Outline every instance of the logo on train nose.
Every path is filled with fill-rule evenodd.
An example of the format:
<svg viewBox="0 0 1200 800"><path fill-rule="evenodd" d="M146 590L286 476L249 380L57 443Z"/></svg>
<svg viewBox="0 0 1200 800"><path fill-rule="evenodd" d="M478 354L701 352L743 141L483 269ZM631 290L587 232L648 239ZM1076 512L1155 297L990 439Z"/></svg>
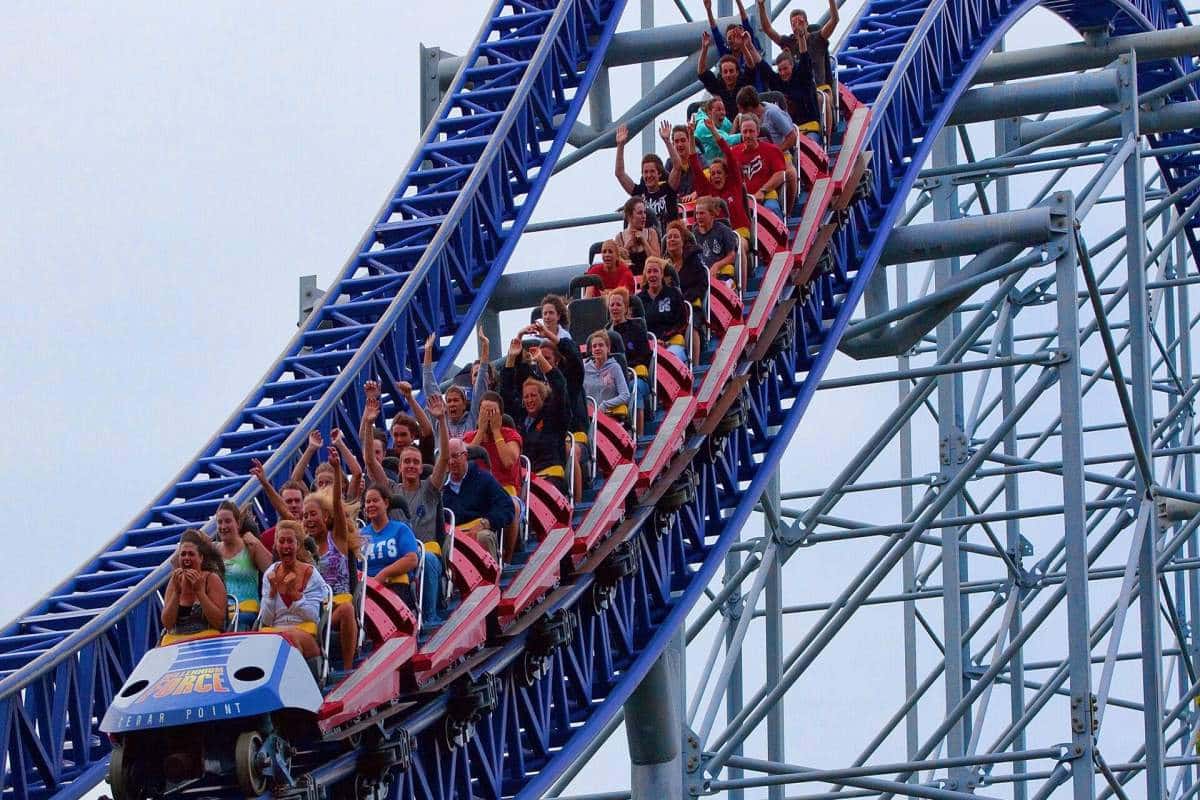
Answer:
<svg viewBox="0 0 1200 800"><path fill-rule="evenodd" d="M226 672L224 666L213 666L209 667L199 667L173 671L166 673L150 688L149 696L158 698L191 694L222 693L230 692Z"/></svg>

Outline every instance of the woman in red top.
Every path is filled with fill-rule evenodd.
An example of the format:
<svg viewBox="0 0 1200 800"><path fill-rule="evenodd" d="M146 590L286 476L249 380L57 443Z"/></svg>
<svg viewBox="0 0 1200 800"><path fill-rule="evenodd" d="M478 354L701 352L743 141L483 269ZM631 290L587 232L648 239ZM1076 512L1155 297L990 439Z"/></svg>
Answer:
<svg viewBox="0 0 1200 800"><path fill-rule="evenodd" d="M636 289L633 274L629 267L620 257L620 249L618 243L611 239L603 243L601 249L602 262L588 269L587 274L599 276L603 282L603 294L621 286L625 287L632 294L636 293ZM596 297L602 294L593 288L589 288L587 296Z"/></svg>
<svg viewBox="0 0 1200 800"><path fill-rule="evenodd" d="M730 226L745 239L749 240L750 216L745 204L745 191L741 169L731 148L722 136L718 135L711 119L705 118L704 123L713 133L713 137L723 153L723 157L715 159L709 164L707 176L695 150L694 140L695 122L688 123L692 135L689 140L689 159L694 175L693 181L698 196L712 196L722 198L729 210Z"/></svg>
<svg viewBox="0 0 1200 800"><path fill-rule="evenodd" d="M501 396L492 390L482 394L478 417L478 429L467 432L463 439L464 443L477 445L487 452L492 475L508 494L513 495L515 513L513 521L505 530L505 552L514 552L519 523L522 513L519 497L523 477L520 459L523 441L519 431L503 425L503 402Z"/></svg>

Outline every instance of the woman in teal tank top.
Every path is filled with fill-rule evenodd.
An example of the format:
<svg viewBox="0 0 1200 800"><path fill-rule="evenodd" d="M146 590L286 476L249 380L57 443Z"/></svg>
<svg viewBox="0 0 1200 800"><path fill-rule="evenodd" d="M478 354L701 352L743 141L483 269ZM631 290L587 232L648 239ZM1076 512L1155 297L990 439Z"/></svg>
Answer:
<svg viewBox="0 0 1200 800"><path fill-rule="evenodd" d="M229 501L223 501L219 507L215 518L218 536L217 545L225 565L225 584L227 593L236 599L238 606L237 631L251 628L259 612L260 573L270 566L273 557L252 532L240 533L240 512L236 505Z"/></svg>

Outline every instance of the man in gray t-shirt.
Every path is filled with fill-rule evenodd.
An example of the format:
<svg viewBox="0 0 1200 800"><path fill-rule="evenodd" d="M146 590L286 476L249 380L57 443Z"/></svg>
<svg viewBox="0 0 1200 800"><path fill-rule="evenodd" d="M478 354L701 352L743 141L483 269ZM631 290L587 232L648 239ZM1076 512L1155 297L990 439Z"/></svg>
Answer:
<svg viewBox="0 0 1200 800"><path fill-rule="evenodd" d="M388 486L391 495L402 499L407 509L407 514L395 508L389 514L392 518L407 522L421 542L438 542L438 514L442 490L448 470L448 428L444 424L437 424L440 447L429 477L422 479L423 459L420 449L414 446L405 447L399 454L400 481L393 481L386 474L374 448L366 447L363 452L367 476L375 483ZM373 422L378 416L378 391L375 384L367 382L367 403L363 413L363 424L359 435L365 442L370 438ZM431 412L440 423L446 415L445 401L440 395L434 394L427 401Z"/></svg>
<svg viewBox="0 0 1200 800"><path fill-rule="evenodd" d="M419 481L416 487L412 488L407 487L404 482L391 482L392 496L402 499L408 514L399 509L393 509L392 514L409 525L418 539L423 542L437 541L438 517L441 499L441 489L434 486L430 477Z"/></svg>

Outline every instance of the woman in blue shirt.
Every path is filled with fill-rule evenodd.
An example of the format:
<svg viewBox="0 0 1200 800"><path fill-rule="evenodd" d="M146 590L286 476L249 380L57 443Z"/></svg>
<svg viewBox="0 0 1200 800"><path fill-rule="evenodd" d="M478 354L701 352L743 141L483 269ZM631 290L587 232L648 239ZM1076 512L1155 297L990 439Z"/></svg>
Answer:
<svg viewBox="0 0 1200 800"><path fill-rule="evenodd" d="M366 556L368 574L393 589L415 610L415 598L410 581L410 574L417 568L420 549L415 534L407 524L388 518L388 489L375 483L367 488L364 498L364 512L368 521L360 530L361 550Z"/></svg>

